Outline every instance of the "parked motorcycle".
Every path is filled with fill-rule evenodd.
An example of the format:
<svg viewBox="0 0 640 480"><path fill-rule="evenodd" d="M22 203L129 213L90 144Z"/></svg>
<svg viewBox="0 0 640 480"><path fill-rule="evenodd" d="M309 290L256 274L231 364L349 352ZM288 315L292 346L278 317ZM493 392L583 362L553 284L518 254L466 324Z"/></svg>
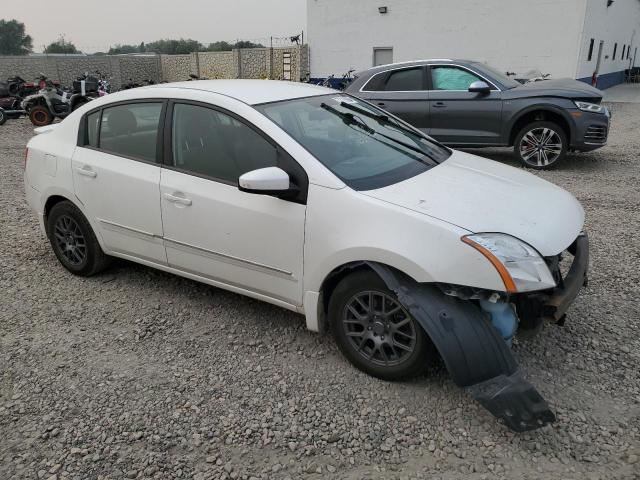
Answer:
<svg viewBox="0 0 640 480"><path fill-rule="evenodd" d="M10 92L19 90L11 87L15 85L15 83L8 82L0 82L0 125L4 124L9 119L17 118L25 113L21 106L21 97Z"/></svg>
<svg viewBox="0 0 640 480"><path fill-rule="evenodd" d="M33 125L38 126L43 126L51 124L55 118L64 118L78 108L94 98L98 96L97 89L97 80L87 82L89 76L85 75L74 82L74 88L72 92L63 91L59 88L50 80L42 74L37 80L38 84L41 88L37 93L26 97L22 102L22 109L26 111Z"/></svg>

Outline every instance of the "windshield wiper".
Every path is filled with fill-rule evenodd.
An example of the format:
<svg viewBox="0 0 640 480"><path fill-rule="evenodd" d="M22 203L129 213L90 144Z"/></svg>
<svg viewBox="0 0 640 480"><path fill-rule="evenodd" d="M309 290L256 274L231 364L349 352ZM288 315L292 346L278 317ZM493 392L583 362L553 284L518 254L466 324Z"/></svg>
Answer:
<svg viewBox="0 0 640 480"><path fill-rule="evenodd" d="M340 104L342 107L356 112L362 115L366 116L375 120L382 124L391 125L405 132L409 133L413 135L418 135L415 131L401 124L393 119L387 115L383 114L377 114L353 105L343 101Z"/></svg>
<svg viewBox="0 0 640 480"><path fill-rule="evenodd" d="M424 150L397 139L391 136L381 133L365 124L362 120L359 120L354 114L342 112L331 106L323 102L320 107L342 118L345 124L357 126L367 133L371 135L377 134L402 146L405 148L418 153L423 157L428 157L434 160ZM371 113L353 106L351 109L369 117L375 118L376 114ZM386 117L384 114L379 116ZM414 134L416 132L410 132Z"/></svg>
<svg viewBox="0 0 640 480"><path fill-rule="evenodd" d="M376 131L367 125L362 121L357 119L354 114L341 112L335 108L325 103L321 103L320 107L340 117L346 125L353 125L358 127L370 134L376 133L374 132Z"/></svg>

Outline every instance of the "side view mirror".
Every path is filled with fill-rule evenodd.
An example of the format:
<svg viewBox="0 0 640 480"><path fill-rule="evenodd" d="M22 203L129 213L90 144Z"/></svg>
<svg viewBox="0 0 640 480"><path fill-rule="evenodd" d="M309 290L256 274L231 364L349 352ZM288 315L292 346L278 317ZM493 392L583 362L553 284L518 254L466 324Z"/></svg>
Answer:
<svg viewBox="0 0 640 480"><path fill-rule="evenodd" d="M490 86L485 82L483 81L475 81L469 86L468 91L473 93L477 93L481 94L486 95L490 94L491 90Z"/></svg>
<svg viewBox="0 0 640 480"><path fill-rule="evenodd" d="M291 183L289 175L283 170L277 167L268 167L251 171L244 174L238 179L239 190L250 193L276 196L279 197L286 197L294 195L298 193L297 187Z"/></svg>

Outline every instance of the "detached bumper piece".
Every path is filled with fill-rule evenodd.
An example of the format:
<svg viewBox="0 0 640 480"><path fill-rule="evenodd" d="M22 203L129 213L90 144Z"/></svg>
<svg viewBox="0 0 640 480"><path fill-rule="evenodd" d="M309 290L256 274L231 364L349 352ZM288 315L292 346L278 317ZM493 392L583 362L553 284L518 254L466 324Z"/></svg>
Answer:
<svg viewBox="0 0 640 480"><path fill-rule="evenodd" d="M502 419L509 428L517 432L533 430L555 421L555 416L546 402L535 388L523 378L519 370L510 376L502 375L471 386L466 389L472 397L497 418Z"/></svg>
<svg viewBox="0 0 640 480"><path fill-rule="evenodd" d="M418 322L429 336L440 354L452 378L457 385L466 389L477 401L514 431L521 432L538 428L555 421L555 415L533 385L524 380L511 351L500 334L491 324L480 309L468 301L445 295L436 286L417 283L401 273L380 264L368 262L369 266L380 276L389 288L397 294L399 300Z"/></svg>

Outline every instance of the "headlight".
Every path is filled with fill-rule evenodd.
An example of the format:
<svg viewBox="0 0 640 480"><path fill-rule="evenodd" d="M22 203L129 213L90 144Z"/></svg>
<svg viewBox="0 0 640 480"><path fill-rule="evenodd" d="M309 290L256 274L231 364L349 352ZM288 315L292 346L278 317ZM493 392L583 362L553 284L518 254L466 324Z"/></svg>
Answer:
<svg viewBox="0 0 640 480"><path fill-rule="evenodd" d="M498 233L483 233L464 236L461 240L476 249L490 261L501 276L507 292L512 293L549 289L555 287L556 283L545 261L532 247L518 239L509 235Z"/></svg>
<svg viewBox="0 0 640 480"><path fill-rule="evenodd" d="M575 100L575 105L581 110L594 113L604 113L604 107L601 105L586 102L576 101Z"/></svg>

